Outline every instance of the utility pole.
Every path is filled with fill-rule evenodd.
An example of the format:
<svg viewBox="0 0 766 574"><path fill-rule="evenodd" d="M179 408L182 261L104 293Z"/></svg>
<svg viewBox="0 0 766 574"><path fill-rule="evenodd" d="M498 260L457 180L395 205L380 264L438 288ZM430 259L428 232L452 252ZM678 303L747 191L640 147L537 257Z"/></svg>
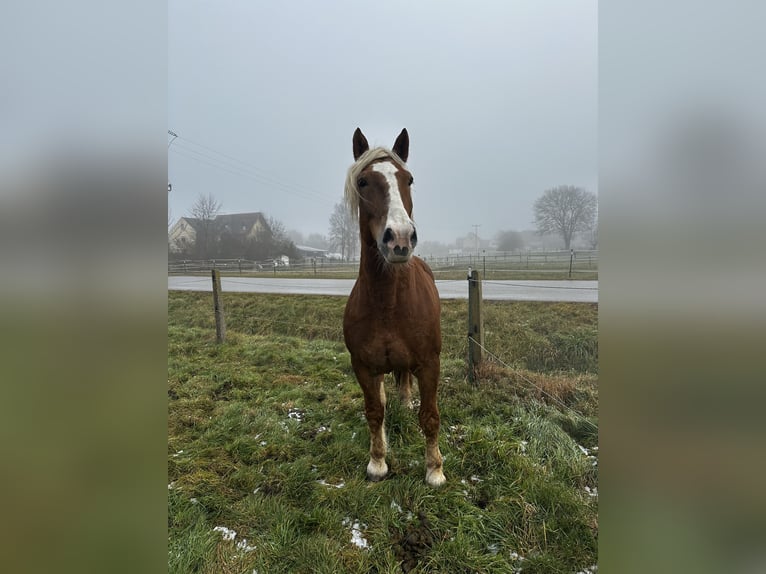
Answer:
<svg viewBox="0 0 766 574"><path fill-rule="evenodd" d="M168 134L172 136L172 137L168 144L167 148L169 151L169 149L171 145L175 140L178 136L174 131L168 130ZM168 192L169 194L172 190L172 184L169 180L168 183Z"/></svg>

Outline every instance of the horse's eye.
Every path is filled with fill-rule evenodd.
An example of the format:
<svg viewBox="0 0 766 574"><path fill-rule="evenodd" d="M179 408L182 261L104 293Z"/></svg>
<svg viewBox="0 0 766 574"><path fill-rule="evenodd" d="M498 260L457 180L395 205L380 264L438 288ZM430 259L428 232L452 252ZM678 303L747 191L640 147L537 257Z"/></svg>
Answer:
<svg viewBox="0 0 766 574"><path fill-rule="evenodd" d="M413 184L414 180L415 179L411 176L409 179L409 185L411 186Z"/></svg>
<svg viewBox="0 0 766 574"><path fill-rule="evenodd" d="M363 177L362 177L360 178L359 178L357 183L358 183L359 188L364 187L368 184L367 180Z"/></svg>

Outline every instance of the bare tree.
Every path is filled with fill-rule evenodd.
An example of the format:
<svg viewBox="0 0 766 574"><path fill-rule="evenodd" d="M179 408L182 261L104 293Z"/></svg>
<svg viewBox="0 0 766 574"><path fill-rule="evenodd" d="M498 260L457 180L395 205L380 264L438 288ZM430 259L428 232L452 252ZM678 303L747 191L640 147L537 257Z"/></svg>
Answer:
<svg viewBox="0 0 766 574"><path fill-rule="evenodd" d="M536 200L534 204L535 222L539 233L557 233L563 238L566 250L570 249L571 240L575 232L592 230L597 210L597 200L596 195L576 186L558 186L544 192L542 196Z"/></svg>
<svg viewBox="0 0 766 574"><path fill-rule="evenodd" d="M285 225L282 222L271 216L269 216L267 220L269 228L271 232L271 239L274 243L278 243L286 241L290 241L289 237L287 233Z"/></svg>
<svg viewBox="0 0 766 574"><path fill-rule="evenodd" d="M319 233L314 232L309 234L305 239L306 245L317 248L322 249L327 249L330 247L328 239L326 237Z"/></svg>
<svg viewBox="0 0 766 574"><path fill-rule="evenodd" d="M341 202L335 205L333 212L330 218L330 227L328 237L330 245L335 249L340 249L343 259L347 260L353 257L358 237L358 229L352 216L349 210L345 204Z"/></svg>
<svg viewBox="0 0 766 574"><path fill-rule="evenodd" d="M206 195L202 194L198 196L190 211L191 215L198 220L198 225L196 241L196 247L198 256L204 258L208 257L214 238L214 221L222 206L221 202L217 201L210 192Z"/></svg>
<svg viewBox="0 0 766 574"><path fill-rule="evenodd" d="M271 234L270 241L270 249L274 258L282 255L287 255L293 258L297 256L297 251L294 243L287 232L285 224L271 216L267 218Z"/></svg>

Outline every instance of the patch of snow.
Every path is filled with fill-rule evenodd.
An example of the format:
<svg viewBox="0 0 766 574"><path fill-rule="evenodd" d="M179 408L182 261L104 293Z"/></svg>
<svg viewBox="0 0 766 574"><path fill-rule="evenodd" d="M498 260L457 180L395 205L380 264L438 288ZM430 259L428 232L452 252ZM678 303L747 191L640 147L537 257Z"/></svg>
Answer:
<svg viewBox="0 0 766 574"><path fill-rule="evenodd" d="M249 544L248 543L246 539L242 539L242 540L236 543L236 545L237 549L242 550L246 553L253 552L256 548L256 547Z"/></svg>
<svg viewBox="0 0 766 574"><path fill-rule="evenodd" d="M369 548L369 543L362 534L362 529L368 526L365 524L360 524L358 520L352 522L350 518L345 518L342 522L342 526L351 526L351 542L356 546L363 549Z"/></svg>
<svg viewBox="0 0 766 574"><path fill-rule="evenodd" d="M260 442L260 446L266 446L267 444L267 440L266 442L265 440Z"/></svg>
<svg viewBox="0 0 766 574"><path fill-rule="evenodd" d="M221 532L221 533L224 540L233 540L236 536L236 531L235 531L224 526L217 526L212 530L215 531Z"/></svg>
<svg viewBox="0 0 766 574"><path fill-rule="evenodd" d="M175 488L175 481L171 481L168 485L168 490L171 490Z"/></svg>
<svg viewBox="0 0 766 574"><path fill-rule="evenodd" d="M315 481L318 483L322 485L332 487L338 489L345 487L345 483L342 479L337 485L335 484L328 483L323 479L322 479Z"/></svg>
<svg viewBox="0 0 766 574"><path fill-rule="evenodd" d="M391 503L390 507L400 513L403 511L402 507L395 501L392 500Z"/></svg>
<svg viewBox="0 0 766 574"><path fill-rule="evenodd" d="M520 574L522 571L521 564L525 559L525 557L521 555L514 551L510 552L510 559L515 563L513 569L513 574Z"/></svg>
<svg viewBox="0 0 766 574"><path fill-rule="evenodd" d="M295 408L291 408L288 412L288 418L302 423L305 416L305 412L299 409Z"/></svg>
<svg viewBox="0 0 766 574"><path fill-rule="evenodd" d="M589 496L594 497L598 497L598 492L597 487L593 487L592 490L590 487L586 486L585 485L584 489Z"/></svg>

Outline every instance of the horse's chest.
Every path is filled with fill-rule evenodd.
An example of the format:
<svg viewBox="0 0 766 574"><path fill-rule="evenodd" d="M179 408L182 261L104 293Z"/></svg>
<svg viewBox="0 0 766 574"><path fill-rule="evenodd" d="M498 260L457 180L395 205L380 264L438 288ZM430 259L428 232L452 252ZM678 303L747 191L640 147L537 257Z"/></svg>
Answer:
<svg viewBox="0 0 766 574"><path fill-rule="evenodd" d="M350 347L350 351L357 354L366 364L375 366L381 369L391 370L390 369L410 366L412 353L413 341L409 340L403 328L397 326L397 322L383 316L371 317L366 321L357 325L352 331L354 335Z"/></svg>
<svg viewBox="0 0 766 574"><path fill-rule="evenodd" d="M438 359L441 343L439 323L439 301L435 288L431 289L425 279L419 283L403 281L394 289L387 291L375 291L364 284L357 282L349 298L344 317L344 337L353 361L362 364L379 373L394 370L411 370Z"/></svg>
<svg viewBox="0 0 766 574"><path fill-rule="evenodd" d="M414 367L423 353L423 341L418 339L412 331L411 321L407 321L405 317L400 313L380 311L364 316L361 320L353 322L346 330L346 343L352 355L378 372L389 372L395 369L410 369Z"/></svg>

